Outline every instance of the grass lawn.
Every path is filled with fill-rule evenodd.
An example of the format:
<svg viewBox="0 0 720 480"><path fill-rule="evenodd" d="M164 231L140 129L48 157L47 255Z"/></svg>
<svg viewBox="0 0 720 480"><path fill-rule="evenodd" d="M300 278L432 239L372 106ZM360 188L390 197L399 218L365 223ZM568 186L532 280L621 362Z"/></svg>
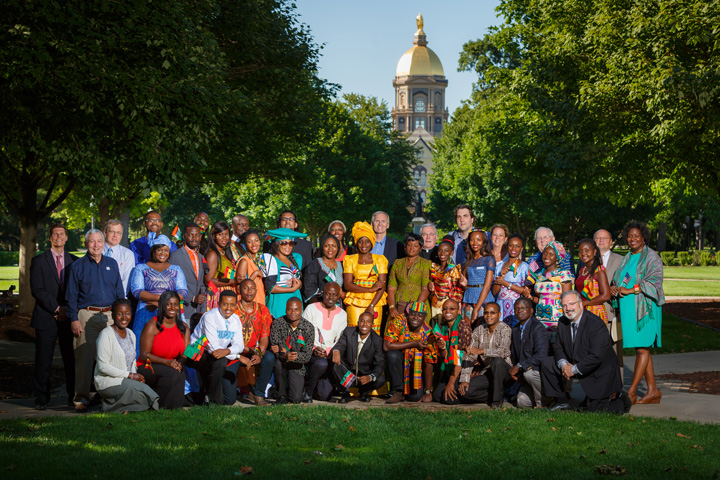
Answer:
<svg viewBox="0 0 720 480"><path fill-rule="evenodd" d="M662 348L654 348L651 353L655 354L674 353L714 350L720 350L720 333L698 325L680 320L676 316L669 314L663 314L662 331ZM636 355L634 349L624 349L623 352L626 356Z"/></svg>
<svg viewBox="0 0 720 480"><path fill-rule="evenodd" d="M460 408L429 411L401 408L354 409L294 406L261 408L195 407L189 411L169 411L124 415L98 415L0 421L0 467L6 480L18 478L206 478L221 479L238 478L241 467L252 467L253 479L320 478L415 479L534 478L542 479L599 478L595 467L607 465L625 469L627 478L713 478L720 466L720 426L677 421L566 412L465 410Z"/></svg>
<svg viewBox="0 0 720 480"><path fill-rule="evenodd" d="M0 290L8 290L13 283L16 287L16 292L18 291L19 283L19 270L17 266L2 266L0 269Z"/></svg>
<svg viewBox="0 0 720 480"><path fill-rule="evenodd" d="M663 283L663 288L666 296L720 296L720 281L707 281L685 280L669 280L665 279Z"/></svg>
<svg viewBox="0 0 720 480"><path fill-rule="evenodd" d="M664 266L664 278L683 279L715 280L720 280L720 267L716 266L707 266L703 267L697 266Z"/></svg>

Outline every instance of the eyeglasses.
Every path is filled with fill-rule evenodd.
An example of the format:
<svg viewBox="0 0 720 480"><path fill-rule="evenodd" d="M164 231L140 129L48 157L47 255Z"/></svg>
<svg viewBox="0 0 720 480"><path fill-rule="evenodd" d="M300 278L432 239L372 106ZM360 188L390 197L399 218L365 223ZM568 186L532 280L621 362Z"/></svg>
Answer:
<svg viewBox="0 0 720 480"><path fill-rule="evenodd" d="M580 303L576 301L574 302L568 302L563 305L563 307L575 306L579 304Z"/></svg>
<svg viewBox="0 0 720 480"><path fill-rule="evenodd" d="M280 220L283 221L296 221L296 218L294 217L281 217Z"/></svg>
<svg viewBox="0 0 720 480"><path fill-rule="evenodd" d="M296 243L293 241L283 241L278 243L280 247L281 246L292 246Z"/></svg>
<svg viewBox="0 0 720 480"><path fill-rule="evenodd" d="M160 219L146 219L146 222L149 223L160 223L163 221Z"/></svg>

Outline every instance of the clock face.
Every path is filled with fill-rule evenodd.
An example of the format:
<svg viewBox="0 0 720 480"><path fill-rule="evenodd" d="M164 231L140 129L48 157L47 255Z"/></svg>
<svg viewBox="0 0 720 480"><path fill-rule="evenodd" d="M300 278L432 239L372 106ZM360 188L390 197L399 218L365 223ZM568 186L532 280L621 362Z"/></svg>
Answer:
<svg viewBox="0 0 720 480"><path fill-rule="evenodd" d="M418 112L425 112L425 103L423 99L422 98L418 98L415 103L415 111Z"/></svg>

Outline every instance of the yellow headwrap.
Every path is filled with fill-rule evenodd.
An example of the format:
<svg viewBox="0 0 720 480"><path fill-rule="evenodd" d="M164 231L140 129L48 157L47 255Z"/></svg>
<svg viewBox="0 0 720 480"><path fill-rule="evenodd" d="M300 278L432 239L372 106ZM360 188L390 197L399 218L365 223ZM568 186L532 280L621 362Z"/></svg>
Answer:
<svg viewBox="0 0 720 480"><path fill-rule="evenodd" d="M355 244L357 245L359 239L363 237L367 237L371 242L374 247L376 240L374 231L372 227L369 223L363 221L361 222L355 222L352 229L352 234Z"/></svg>

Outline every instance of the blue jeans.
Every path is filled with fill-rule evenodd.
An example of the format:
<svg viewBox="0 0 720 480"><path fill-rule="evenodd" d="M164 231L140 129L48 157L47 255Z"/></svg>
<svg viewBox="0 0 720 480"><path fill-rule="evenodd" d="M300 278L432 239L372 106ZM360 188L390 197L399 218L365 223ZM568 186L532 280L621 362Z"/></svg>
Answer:
<svg viewBox="0 0 720 480"><path fill-rule="evenodd" d="M259 365L259 371L256 377L256 381L252 390L254 395L264 398L267 386L273 374L273 370L275 361L275 356L268 348L264 354Z"/></svg>

